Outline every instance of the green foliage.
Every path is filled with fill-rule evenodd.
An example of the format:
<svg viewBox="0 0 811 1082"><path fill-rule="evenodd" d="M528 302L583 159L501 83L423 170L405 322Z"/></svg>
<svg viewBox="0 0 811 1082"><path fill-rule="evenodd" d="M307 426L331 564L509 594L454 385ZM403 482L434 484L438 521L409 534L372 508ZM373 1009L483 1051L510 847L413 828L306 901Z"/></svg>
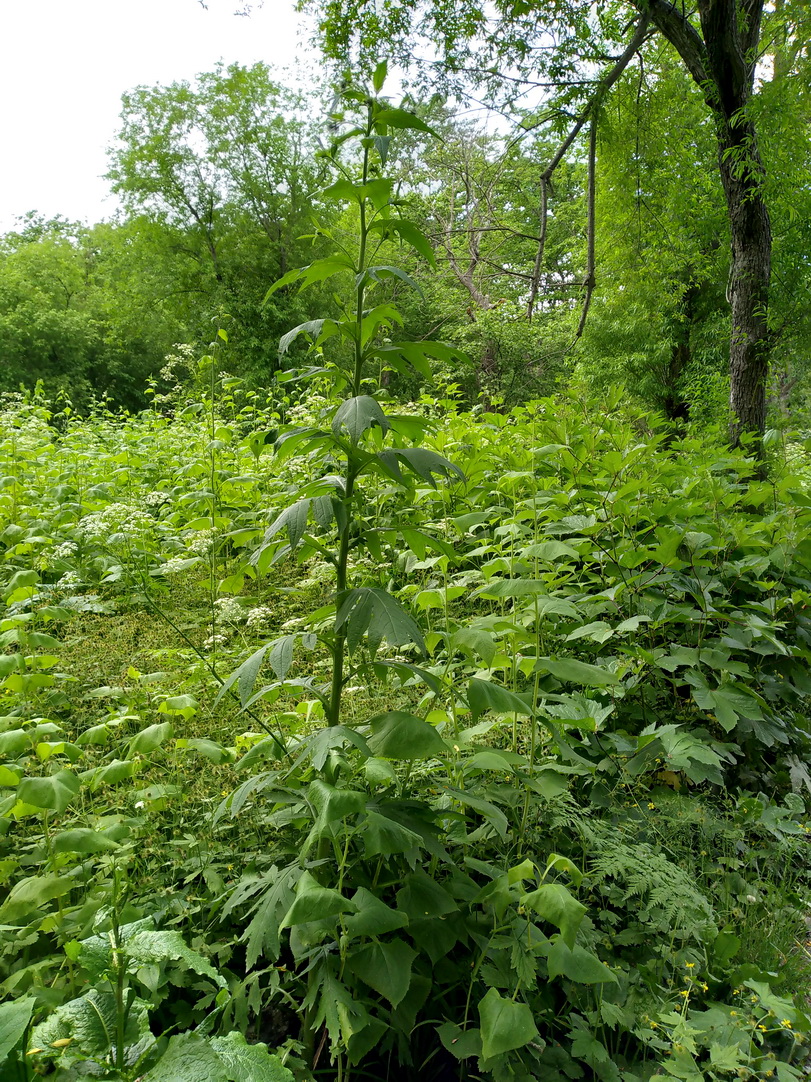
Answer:
<svg viewBox="0 0 811 1082"><path fill-rule="evenodd" d="M177 417L52 414L38 397L12 399L0 414L0 590L6 608L0 626L0 873L6 893L0 909L0 1053L18 1078L143 1080L373 1078L591 1079L645 1082L662 1072L688 1080L800 1078L810 1022L803 1002L808 970L798 949L807 894L808 696L809 499L804 481L779 466L763 481L748 458L706 437L677 437L656 415L580 388L486 416L437 400L399 411L378 383L387 366L406 379L460 359L459 347L430 337L409 340L401 300L418 275L396 262L403 249L430 263L428 241L387 176L403 132L425 135L426 122L381 96L386 72L377 68L371 90L346 86L328 158L340 176L321 196L339 222L334 248L278 279L269 298L315 297L314 312L280 339L284 368L269 406L239 382L218 375L230 335L200 362L206 395L177 409ZM315 318L324 280L343 293Z"/></svg>

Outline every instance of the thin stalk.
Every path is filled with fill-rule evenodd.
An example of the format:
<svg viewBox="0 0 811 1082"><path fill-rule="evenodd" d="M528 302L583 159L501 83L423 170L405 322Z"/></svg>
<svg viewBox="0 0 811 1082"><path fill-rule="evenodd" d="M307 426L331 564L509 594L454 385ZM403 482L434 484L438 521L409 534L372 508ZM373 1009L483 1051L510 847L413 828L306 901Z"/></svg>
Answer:
<svg viewBox="0 0 811 1082"><path fill-rule="evenodd" d="M362 336L365 295L365 280L368 234L366 202L364 198L360 202L360 242L357 267L357 279L354 346L354 366L351 390L352 397L360 395L364 358L364 352ZM336 564L336 619L347 590L347 574L355 483L357 476L357 468L350 454L347 461L343 504L346 512L345 521L340 534L338 558ZM335 628L331 689L328 716L328 726L334 726L340 723L347 634L344 625ZM367 184L369 167L369 148L364 146L362 173L362 185ZM372 134L372 109L370 105L367 126L367 136Z"/></svg>

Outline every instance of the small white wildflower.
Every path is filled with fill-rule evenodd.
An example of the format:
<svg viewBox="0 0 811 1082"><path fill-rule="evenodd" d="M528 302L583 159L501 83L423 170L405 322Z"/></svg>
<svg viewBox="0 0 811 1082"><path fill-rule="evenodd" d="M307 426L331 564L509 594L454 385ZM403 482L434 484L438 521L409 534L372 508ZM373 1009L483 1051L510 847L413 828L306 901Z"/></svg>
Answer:
<svg viewBox="0 0 811 1082"><path fill-rule="evenodd" d="M270 622L273 617L273 612L269 607L263 606L258 606L249 611L246 618L246 623L248 628L253 629L260 627Z"/></svg>
<svg viewBox="0 0 811 1082"><path fill-rule="evenodd" d="M82 578L76 571L68 571L57 581L56 585L57 589L64 591L70 590L82 584Z"/></svg>
<svg viewBox="0 0 811 1082"><path fill-rule="evenodd" d="M153 507L159 507L169 501L170 497L166 492L156 490L146 493L143 498L143 502L148 506Z"/></svg>
<svg viewBox="0 0 811 1082"><path fill-rule="evenodd" d="M141 809L145 807L145 802L143 801L137 801L134 805L135 810L140 809Z"/></svg>
<svg viewBox="0 0 811 1082"><path fill-rule="evenodd" d="M280 626L282 630L288 630L296 628L302 625L305 621L301 618L293 618L288 620Z"/></svg>
<svg viewBox="0 0 811 1082"><path fill-rule="evenodd" d="M57 559L64 559L74 555L78 550L78 546L73 542L68 541L62 543L55 548L53 552L53 557Z"/></svg>
<svg viewBox="0 0 811 1082"><path fill-rule="evenodd" d="M244 609L237 599L230 597L216 599L215 604L218 610L218 615L221 620L230 623L241 623L245 618L246 614Z"/></svg>
<svg viewBox="0 0 811 1082"><path fill-rule="evenodd" d="M170 557L170 558L164 562L160 569L163 574L175 574L187 568L188 558L183 556Z"/></svg>
<svg viewBox="0 0 811 1082"><path fill-rule="evenodd" d="M227 644L229 636L224 633L218 633L207 638L203 644L204 649L208 649L209 650L217 646Z"/></svg>
<svg viewBox="0 0 811 1082"><path fill-rule="evenodd" d="M77 529L82 535L91 540L104 543L114 534L124 534L129 536L141 534L152 528L154 524L152 518L139 508L120 502L111 504L101 510L85 515L78 524Z"/></svg>
<svg viewBox="0 0 811 1082"><path fill-rule="evenodd" d="M193 535L189 535L187 542L189 551L197 555L205 555L209 554L213 546L216 536L216 531L213 529L205 529L207 530L196 531Z"/></svg>

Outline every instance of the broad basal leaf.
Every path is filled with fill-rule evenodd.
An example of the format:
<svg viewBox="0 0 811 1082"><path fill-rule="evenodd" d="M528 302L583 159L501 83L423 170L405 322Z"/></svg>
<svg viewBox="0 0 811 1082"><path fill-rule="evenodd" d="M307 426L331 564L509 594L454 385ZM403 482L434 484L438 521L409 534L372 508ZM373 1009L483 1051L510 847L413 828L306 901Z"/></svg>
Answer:
<svg viewBox="0 0 811 1082"><path fill-rule="evenodd" d="M16 883L0 907L0 922L15 922L22 918L31 916L35 910L56 898L63 896L76 886L76 881L66 876L44 875L25 878Z"/></svg>
<svg viewBox="0 0 811 1082"><path fill-rule="evenodd" d="M592 953L577 944L570 949L562 935L552 944L547 957L548 970L550 978L562 975L577 983L593 984L617 982L616 975Z"/></svg>
<svg viewBox="0 0 811 1082"><path fill-rule="evenodd" d="M290 1070L284 1066L278 1056L270 1053L264 1043L249 1044L241 1033L234 1031L222 1037L212 1037L209 1043L224 1065L229 1082L294 1082L294 1076Z"/></svg>
<svg viewBox="0 0 811 1082"><path fill-rule="evenodd" d="M350 913L356 911L354 902L340 894L337 890L321 886L309 872L305 871L298 880L295 900L280 924L280 929L316 920L321 920L342 913Z"/></svg>
<svg viewBox="0 0 811 1082"><path fill-rule="evenodd" d="M434 727L426 721L408 713L398 711L379 715L370 721L371 734L367 742L372 754L382 758L411 760L429 758L443 753L447 750L445 743Z"/></svg>
<svg viewBox="0 0 811 1082"><path fill-rule="evenodd" d="M395 939L390 941L371 943L349 954L349 964L350 970L365 983L382 995L395 1007L403 998L408 990L411 978L411 967L417 953L404 941Z"/></svg>
<svg viewBox="0 0 811 1082"><path fill-rule="evenodd" d="M170 1038L167 1050L155 1066L142 1077L141 1082L233 1082L233 1076L228 1073L225 1062L217 1053L210 1043L200 1034L190 1031Z"/></svg>
<svg viewBox="0 0 811 1082"><path fill-rule="evenodd" d="M17 792L20 800L35 807L62 813L81 788L80 779L70 771L62 770L55 774L40 778L24 778L20 781Z"/></svg>
<svg viewBox="0 0 811 1082"><path fill-rule="evenodd" d="M26 997L0 1004L0 1066L21 1039L31 1019L35 1002L35 997Z"/></svg>
<svg viewBox="0 0 811 1082"><path fill-rule="evenodd" d="M478 1005L482 1044L482 1058L489 1059L501 1055L509 1051L520 1048L540 1037L532 1013L527 1004L503 997L495 988L490 988Z"/></svg>
<svg viewBox="0 0 811 1082"><path fill-rule="evenodd" d="M574 949L576 936L587 908L574 898L564 885L557 883L548 883L524 896L523 901L524 907L538 914L543 920L547 920L559 928L562 938L569 948Z"/></svg>

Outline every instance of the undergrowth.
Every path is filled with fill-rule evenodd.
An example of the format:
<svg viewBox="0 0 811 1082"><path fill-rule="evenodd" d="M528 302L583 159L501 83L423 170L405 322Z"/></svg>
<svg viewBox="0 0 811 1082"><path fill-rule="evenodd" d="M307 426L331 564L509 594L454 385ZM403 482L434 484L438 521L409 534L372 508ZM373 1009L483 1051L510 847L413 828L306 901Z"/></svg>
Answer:
<svg viewBox="0 0 811 1082"><path fill-rule="evenodd" d="M382 70L372 93L349 90L347 132L360 146L326 194L344 204L356 236L333 257L286 276L280 289L334 275L351 279L342 313L295 329L312 343L312 393L281 382L265 405L220 372L228 351L222 334L205 401L127 415L51 416L37 398L7 398L0 418L0 546L3 552L0 753L0 988L0 1060L7 1077L159 1082L309 1079L650 1079L801 1078L806 1057L807 772L811 571L808 491L778 463L765 481L747 457L707 436L677 436L657 417L575 391L500 414L460 412L448 398L395 407L376 394L375 371L455 357L447 343L392 341L401 319L387 292L399 242L431 254L384 179L390 131L423 123L380 97Z"/></svg>

